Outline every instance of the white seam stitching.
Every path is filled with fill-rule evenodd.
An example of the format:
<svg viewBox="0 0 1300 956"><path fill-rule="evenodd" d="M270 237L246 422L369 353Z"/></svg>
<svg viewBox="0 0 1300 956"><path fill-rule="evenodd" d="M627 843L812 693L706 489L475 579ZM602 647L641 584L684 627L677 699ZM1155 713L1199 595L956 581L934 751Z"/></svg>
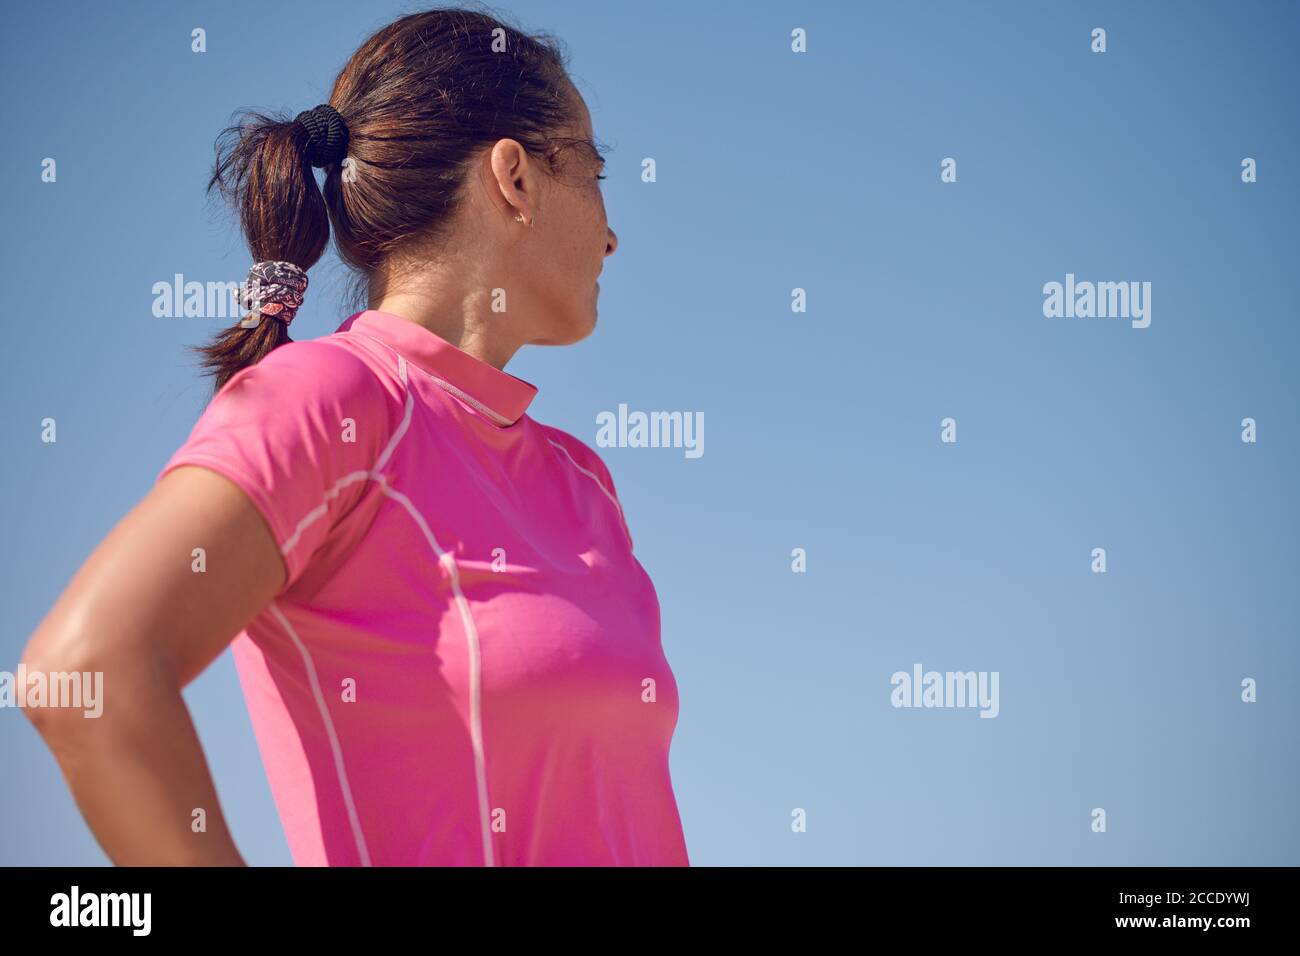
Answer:
<svg viewBox="0 0 1300 956"><path fill-rule="evenodd" d="M632 545L632 539L621 505L613 494L605 487L596 474L578 464L566 447L552 439L548 436L548 442L562 451L575 468L592 479L609 500L615 505L630 546Z"/></svg>
<svg viewBox="0 0 1300 956"><path fill-rule="evenodd" d="M370 858L361 828L345 767L342 751L319 681L313 660L309 651L279 607L276 601L272 600L269 605L273 613L293 641L302 656L313 695L326 728L339 782L357 849L363 866L371 866Z"/></svg>
<svg viewBox="0 0 1300 956"><path fill-rule="evenodd" d="M347 775L341 746L319 683L312 657L276 601L272 599L269 603L272 612L293 641L302 656L311 688L327 732L341 789L353 834L363 866L369 867L371 864ZM302 533L313 523L328 512L328 504L346 485L365 478L378 479L381 487L385 487L384 476L378 471L393 453L408 427L412 416L413 394L409 388L405 360L398 355L398 370L406 395L404 418L374 465L368 470L353 472L340 478L326 493L322 503L307 513L298 523L294 532L281 546L281 553L286 557L301 539Z"/></svg>
<svg viewBox="0 0 1300 956"><path fill-rule="evenodd" d="M497 412L450 383L426 371L426 373L435 383L488 416L500 425L507 426L514 424L512 420Z"/></svg>
<svg viewBox="0 0 1300 956"><path fill-rule="evenodd" d="M399 376L402 382L406 397L403 420L395 431L388 444L371 470L380 471L387 463L411 423L413 413L414 393L409 387L407 375L407 364L404 358L399 355L398 360Z"/></svg>
<svg viewBox="0 0 1300 956"><path fill-rule="evenodd" d="M490 417L494 421L503 426L513 425L518 419L512 420L494 410L457 387L426 370L421 369L430 379L471 406ZM385 342L363 331L353 329L349 329L383 346L400 358L400 354Z"/></svg>
<svg viewBox="0 0 1300 956"><path fill-rule="evenodd" d="M410 424L413 410L413 393L409 388L407 379L405 359L398 355L399 373L406 392L406 399L404 417L385 448L371 468L366 470L353 472L340 478L331 489L326 492L321 504L309 511L298 523L293 534L281 544L281 553L286 556L299 541L303 532L313 523L328 512L328 502L339 494L342 488L362 478L372 478L387 463Z"/></svg>
<svg viewBox="0 0 1300 956"><path fill-rule="evenodd" d="M399 502L416 523L437 556L439 564L448 571L455 602L461 617L469 653L470 675L470 731L475 763L475 771L485 866L495 866L491 839L490 818L490 805L487 788L482 730L481 700L482 690L481 665L481 650L478 634L468 602L461 588L455 556L441 547L423 515L405 494L388 485L386 480L380 480L379 485L384 494Z"/></svg>
<svg viewBox="0 0 1300 956"><path fill-rule="evenodd" d="M303 532L321 517L328 513L328 504L331 499L337 497L342 488L358 480L369 477L373 474L373 470L361 470L349 474L339 479L333 487L326 492L322 503L311 510L300 520L293 533L281 546L281 553L287 557L288 553L297 545Z"/></svg>

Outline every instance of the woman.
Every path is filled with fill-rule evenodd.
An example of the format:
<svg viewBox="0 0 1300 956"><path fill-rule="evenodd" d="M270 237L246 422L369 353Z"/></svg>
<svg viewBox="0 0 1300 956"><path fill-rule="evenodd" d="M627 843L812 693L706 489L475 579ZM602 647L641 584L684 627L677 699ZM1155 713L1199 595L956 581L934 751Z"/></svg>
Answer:
<svg viewBox="0 0 1300 956"><path fill-rule="evenodd" d="M29 671L103 671L106 703L98 721L53 708L28 710L61 765L83 814L115 864L241 864L180 691L230 643L259 745L295 862L300 865L688 865L667 759L678 712L676 685L661 648L657 594L638 561L608 470L586 443L526 415L537 388L503 369L521 345L578 342L595 327L598 272L618 242L607 226L590 116L552 40L526 35L480 12L443 8L401 18L366 40L337 78L329 102L286 123L255 115L223 139L211 185L235 201L254 261L245 298L251 313L202 350L219 391L151 491L92 554L33 636L23 657ZM332 228L340 255L367 285L370 305L321 339L291 342L286 332ZM325 169L323 196L311 167Z"/></svg>

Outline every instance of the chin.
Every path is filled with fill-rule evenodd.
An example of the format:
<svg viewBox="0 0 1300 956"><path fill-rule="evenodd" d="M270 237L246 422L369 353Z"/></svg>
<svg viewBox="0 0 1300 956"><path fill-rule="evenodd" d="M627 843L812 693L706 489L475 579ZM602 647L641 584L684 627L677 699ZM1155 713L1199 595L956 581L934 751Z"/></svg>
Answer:
<svg viewBox="0 0 1300 956"><path fill-rule="evenodd" d="M589 337L597 325L597 318L595 306L593 304L586 309L581 321L572 322L559 329L554 330L552 334L543 339L534 340L533 344L544 345L564 345L573 344Z"/></svg>

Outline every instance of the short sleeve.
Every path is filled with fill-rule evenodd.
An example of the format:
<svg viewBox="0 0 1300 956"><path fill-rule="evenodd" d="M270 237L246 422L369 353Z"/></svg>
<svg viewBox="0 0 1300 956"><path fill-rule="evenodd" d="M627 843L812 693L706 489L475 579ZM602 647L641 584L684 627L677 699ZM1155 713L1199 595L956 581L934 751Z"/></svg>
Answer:
<svg viewBox="0 0 1300 956"><path fill-rule="evenodd" d="M225 476L242 489L261 513L281 550L287 570L284 590L295 584L338 522L359 500L395 426L393 409L401 403L366 361L343 346L317 339L283 344L256 364L238 371L212 399L182 446L169 459L154 481L181 465L204 466Z"/></svg>

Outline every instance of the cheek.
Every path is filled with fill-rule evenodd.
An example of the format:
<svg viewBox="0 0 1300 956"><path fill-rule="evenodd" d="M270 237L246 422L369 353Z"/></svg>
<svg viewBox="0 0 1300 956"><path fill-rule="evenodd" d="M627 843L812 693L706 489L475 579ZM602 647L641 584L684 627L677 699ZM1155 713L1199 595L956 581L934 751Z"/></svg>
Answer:
<svg viewBox="0 0 1300 956"><path fill-rule="evenodd" d="M599 250L603 245L607 230L607 217L602 193L598 183L593 185L584 196L580 215L583 227L582 234L590 238L595 237L595 243L588 242L587 247L589 251L593 245Z"/></svg>
<svg viewBox="0 0 1300 956"><path fill-rule="evenodd" d="M556 208L550 222L550 227L538 253L537 266L542 273L537 278L555 299L562 300L588 297L602 265L607 232L603 204L598 195L575 193L563 208Z"/></svg>
<svg viewBox="0 0 1300 956"><path fill-rule="evenodd" d="M602 258L604 239L606 232L603 219L596 210L587 207L576 211L577 215L571 219L562 245L562 255L565 270L570 280L575 281L594 277L595 272L599 270Z"/></svg>

